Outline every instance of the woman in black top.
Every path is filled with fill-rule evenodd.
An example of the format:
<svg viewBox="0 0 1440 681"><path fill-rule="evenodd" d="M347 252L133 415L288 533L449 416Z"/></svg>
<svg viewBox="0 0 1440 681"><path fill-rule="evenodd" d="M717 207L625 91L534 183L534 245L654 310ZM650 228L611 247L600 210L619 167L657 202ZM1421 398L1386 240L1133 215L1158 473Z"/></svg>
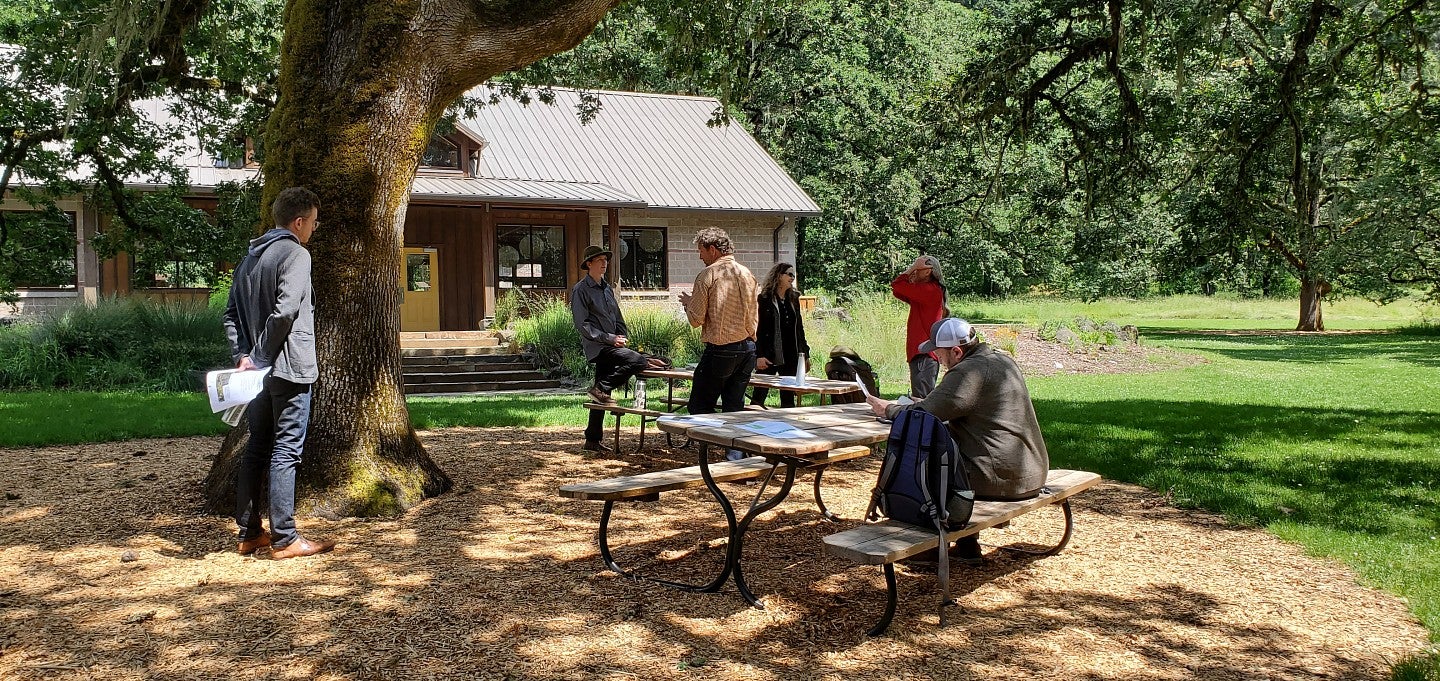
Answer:
<svg viewBox="0 0 1440 681"><path fill-rule="evenodd" d="M800 312L798 291L794 288L795 270L791 264L781 262L776 264L765 277L758 297L759 317L757 336L757 373L787 376L794 376L801 353L808 356L809 350ZM763 405L769 393L767 388L754 388L751 404ZM780 407L795 407L795 393L781 390Z"/></svg>

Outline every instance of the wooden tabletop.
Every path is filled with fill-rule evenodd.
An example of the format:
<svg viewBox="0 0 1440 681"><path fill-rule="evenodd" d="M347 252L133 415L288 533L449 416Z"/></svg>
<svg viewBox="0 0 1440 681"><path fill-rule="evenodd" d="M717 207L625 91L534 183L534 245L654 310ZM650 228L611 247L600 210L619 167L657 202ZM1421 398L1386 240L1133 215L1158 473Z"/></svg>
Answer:
<svg viewBox="0 0 1440 681"><path fill-rule="evenodd" d="M721 421L722 425L709 426L662 417L657 426L664 432L680 435L711 444L760 455L784 456L805 458L841 447L876 444L887 439L891 425L877 421L868 405L861 403L794 408L707 414L701 417ZM778 421L813 434L812 438L784 439L752 433L734 426L759 421Z"/></svg>
<svg viewBox="0 0 1440 681"><path fill-rule="evenodd" d="M859 387L854 382L806 377L805 386L781 383L786 379L793 377L764 374L752 374L748 384L751 386L804 394L836 395L859 391ZM670 369L668 370L648 370L640 372L638 376L644 378L652 378L693 381L694 371L689 369Z"/></svg>

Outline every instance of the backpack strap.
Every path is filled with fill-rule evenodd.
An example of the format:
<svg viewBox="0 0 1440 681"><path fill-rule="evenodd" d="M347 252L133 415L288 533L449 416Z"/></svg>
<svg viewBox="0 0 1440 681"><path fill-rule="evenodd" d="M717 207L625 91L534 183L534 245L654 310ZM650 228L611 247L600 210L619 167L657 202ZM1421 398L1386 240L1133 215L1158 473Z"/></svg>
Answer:
<svg viewBox="0 0 1440 681"><path fill-rule="evenodd" d="M891 437L887 438L887 449L877 481L864 517L867 522L874 522L880 519L878 511L883 493L896 473L898 464L898 456L892 456L890 450L890 443L895 441L894 429L897 425L900 429L899 441L904 444L912 420L905 412L901 412L893 424Z"/></svg>

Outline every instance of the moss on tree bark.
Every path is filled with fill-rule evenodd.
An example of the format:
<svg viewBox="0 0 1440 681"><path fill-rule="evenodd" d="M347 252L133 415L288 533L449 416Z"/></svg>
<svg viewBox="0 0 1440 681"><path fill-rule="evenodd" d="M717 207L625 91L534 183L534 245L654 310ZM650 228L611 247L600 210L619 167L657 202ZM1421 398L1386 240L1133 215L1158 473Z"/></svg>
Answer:
<svg viewBox="0 0 1440 681"><path fill-rule="evenodd" d="M444 109L462 93L490 77L575 46L619 0L466 1L294 0L286 7L278 101L266 132L265 211L280 189L306 185L319 195L321 226L311 241L320 377L314 388L310 430L297 481L297 507L301 512L338 516L392 515L450 488L451 480L430 458L409 422L404 396L399 343L400 255L409 189L423 152ZM205 483L207 508L219 514L233 511L233 483L246 435L238 428L225 441Z"/></svg>

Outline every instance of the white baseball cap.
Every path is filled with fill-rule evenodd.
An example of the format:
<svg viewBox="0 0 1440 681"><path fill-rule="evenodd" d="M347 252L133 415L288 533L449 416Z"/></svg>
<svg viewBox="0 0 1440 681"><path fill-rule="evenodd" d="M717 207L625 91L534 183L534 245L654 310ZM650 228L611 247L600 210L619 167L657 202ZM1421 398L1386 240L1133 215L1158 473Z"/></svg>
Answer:
<svg viewBox="0 0 1440 681"><path fill-rule="evenodd" d="M919 350L926 353L931 352L938 348L950 348L970 345L976 342L976 334L974 328L965 320L957 318L944 318L932 325L930 332L930 339L919 345Z"/></svg>

